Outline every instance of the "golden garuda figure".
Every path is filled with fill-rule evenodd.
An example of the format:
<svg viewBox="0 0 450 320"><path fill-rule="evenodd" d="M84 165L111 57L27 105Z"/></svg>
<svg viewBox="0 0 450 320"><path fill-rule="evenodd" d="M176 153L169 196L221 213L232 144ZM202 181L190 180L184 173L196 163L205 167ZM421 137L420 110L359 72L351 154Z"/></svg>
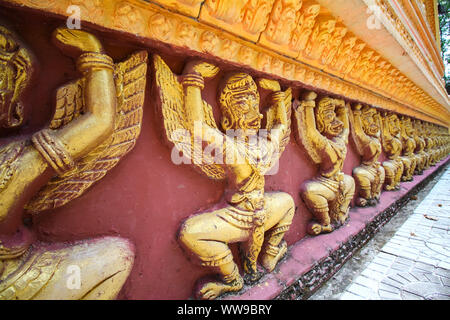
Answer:
<svg viewBox="0 0 450 320"><path fill-rule="evenodd" d="M312 235L333 231L337 227L345 223L347 219L351 201L355 192L355 182L353 178L342 171L346 155L349 131L349 124L348 107L343 100L326 97L320 98L316 104L317 93L307 92L299 103L296 100L297 140L302 143L313 162L319 166L319 175L313 179L303 183L301 187L301 195L307 207L316 219L308 225L308 232Z"/></svg>
<svg viewBox="0 0 450 320"><path fill-rule="evenodd" d="M159 95L159 103L163 117L166 136L170 143L203 173L210 178L220 180L225 179L229 182L222 200L211 209L191 216L182 224L178 238L184 248L203 266L210 268L219 274L220 280L207 282L198 286L195 297L203 299L213 299L224 293L239 291L243 286L244 281L253 282L259 279L262 274L257 267L258 256L262 265L270 273L287 251L287 244L283 239L291 224L295 210L294 201L289 194L281 192L264 192L265 176L276 164L289 140L290 126L291 90L282 91L278 82L265 79L259 81L260 87L272 91L270 95L271 105L266 114L267 121L266 130L260 130L263 116L259 111L260 99L257 85L250 75L239 72L229 74L222 78L218 100L222 116L220 121L222 130L216 125L210 105L201 98L205 79L215 77L220 69L206 62L192 61L186 65L181 76L175 75L158 55L154 55L155 80ZM240 243L245 277L241 276L229 246L232 243ZM215 149L215 155L206 151Z"/></svg>
<svg viewBox="0 0 450 320"><path fill-rule="evenodd" d="M48 209L59 207L83 194L94 182L102 178L133 147L140 132L147 66L147 52L136 53L123 63L114 64L112 58L105 53L99 40L91 34L83 31L58 28L53 35L54 41L63 52L77 59L77 68L82 77L58 89L55 114L49 126L32 135L31 139L18 138L12 139L0 147L0 299L112 299L116 297L130 272L134 261L134 245L127 240L119 237L105 237L72 243L43 243L35 240L35 234L22 223L24 206L32 214ZM30 80L36 69L36 60L30 50L8 28L0 27L0 117L2 127L17 127L23 118L21 101L25 93L32 88ZM67 278L78 273L81 279Z"/></svg>
<svg viewBox="0 0 450 320"><path fill-rule="evenodd" d="M385 171L382 165L378 160L382 150L380 139L381 121L380 115L375 108L367 106L362 107L361 104L357 104L352 111L349 107L350 115L350 121L352 128L352 135L358 152L361 157L361 165L353 169L353 175L359 190L359 195L356 201L357 205L363 207L368 205L373 206L379 202L381 191L384 183Z"/></svg>
<svg viewBox="0 0 450 320"><path fill-rule="evenodd" d="M412 126L411 119L406 116L402 116L400 121L401 127L402 153L401 159L403 163L404 168L403 170L402 181L412 181L415 170L417 163L417 159L414 153L416 147L416 143L414 137L414 130Z"/></svg>
<svg viewBox="0 0 450 320"><path fill-rule="evenodd" d="M422 175L424 170L427 169L428 156L425 150L426 142L421 120L415 119L413 122L413 127L414 131L413 135L416 145L414 152L416 159L417 163L414 175Z"/></svg>
<svg viewBox="0 0 450 320"><path fill-rule="evenodd" d="M435 165L434 158L434 142L431 130L430 131L431 125L431 124L427 122L423 122L423 130L425 142L425 152L426 152L428 156L427 161L427 167L431 167L431 166Z"/></svg>
<svg viewBox="0 0 450 320"><path fill-rule="evenodd" d="M402 145L400 134L401 129L400 126L400 120L396 114L392 113L383 112L382 117L382 144L384 152L388 159L382 163L385 170L385 182L384 189L387 191L399 190L401 179L403 172L403 163L401 159Z"/></svg>

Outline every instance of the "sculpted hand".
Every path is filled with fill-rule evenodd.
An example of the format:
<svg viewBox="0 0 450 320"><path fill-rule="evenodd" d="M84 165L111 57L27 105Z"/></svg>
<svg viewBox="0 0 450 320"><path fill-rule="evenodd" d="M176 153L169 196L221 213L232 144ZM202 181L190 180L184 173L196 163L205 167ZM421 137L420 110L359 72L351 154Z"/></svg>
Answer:
<svg viewBox="0 0 450 320"><path fill-rule="evenodd" d="M308 107L315 108L316 106L315 99L317 98L317 94L315 92L311 91L307 92L305 92L302 96L302 100L300 104L300 107Z"/></svg>
<svg viewBox="0 0 450 320"><path fill-rule="evenodd" d="M276 92L281 91L281 88L279 82L275 80L264 79L260 79L259 82L259 86L264 89L270 90Z"/></svg>
<svg viewBox="0 0 450 320"><path fill-rule="evenodd" d="M84 52L88 52L101 53L103 49L101 44L99 40L93 35L87 32L81 30L71 29L61 27L56 29L53 34L53 36L55 43L68 54L77 56Z"/></svg>
<svg viewBox="0 0 450 320"><path fill-rule="evenodd" d="M316 106L315 101L308 101L302 100L304 101L300 101L296 99L295 99L292 105L295 111L296 110L298 112L303 112L305 108L306 107L315 108Z"/></svg>
<svg viewBox="0 0 450 320"><path fill-rule="evenodd" d="M216 76L220 69L214 65L206 62L195 60L187 63L184 69L183 74L187 74L194 73L199 75L203 77L204 78L211 78L215 76Z"/></svg>
<svg viewBox="0 0 450 320"><path fill-rule="evenodd" d="M354 108L353 112L357 111L361 111L362 107L362 105L358 103L358 104L354 106ZM352 111L351 109L350 111Z"/></svg>

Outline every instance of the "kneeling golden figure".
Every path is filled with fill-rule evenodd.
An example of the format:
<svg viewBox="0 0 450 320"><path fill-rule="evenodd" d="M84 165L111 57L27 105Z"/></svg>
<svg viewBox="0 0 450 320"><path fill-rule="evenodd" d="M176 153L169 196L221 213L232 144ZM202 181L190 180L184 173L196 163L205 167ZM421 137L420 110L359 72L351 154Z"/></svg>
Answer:
<svg viewBox="0 0 450 320"><path fill-rule="evenodd" d="M221 125L226 134L219 130L212 115L212 108L202 98L201 93L205 78L216 76L219 69L211 64L193 61L185 66L183 75L179 77L175 76L161 58L155 55L154 60L156 72L155 76L160 97L162 112L168 140L175 144L176 149L183 151L184 156L193 154L195 166L212 179L227 179L228 185L222 201L210 210L191 216L182 224L179 235L179 240L183 246L203 266L211 268L219 274L221 280L204 283L195 294L202 299L213 299L226 292L239 291L243 286L244 281L234 260L229 245L233 243L241 243L240 249L243 257L245 280L251 282L258 280L261 275L256 265L259 255L262 266L268 271L273 271L278 262L287 251L287 245L283 238L290 226L295 210L294 201L289 194L281 192L264 192L265 179L264 175L274 166L289 140L290 124L291 90L283 92L276 81L260 80L259 85L271 91L271 100L272 104L267 113L267 136L259 138L258 142L251 140L260 129L263 116L259 111L259 95L256 84L250 75L243 73L235 73L223 79L219 99L222 114ZM208 146L204 151L192 147L196 140ZM208 158L205 150L215 148L215 159ZM181 137L175 133L179 128L190 137ZM224 155L226 162L216 157L220 154ZM236 137L229 136L231 132L237 133Z"/></svg>
<svg viewBox="0 0 450 320"><path fill-rule="evenodd" d="M414 153L416 147L416 143L414 137L413 138L414 130L412 126L410 117L402 116L400 121L401 125L401 131L402 147L403 147L401 159L403 163L404 169L402 177L402 181L412 181L413 177L417 164L417 158Z"/></svg>
<svg viewBox="0 0 450 320"><path fill-rule="evenodd" d="M344 101L327 97L321 98L316 106L317 93L309 92L304 95L303 99L298 105L295 112L297 121L298 139L304 146L312 160L319 165L319 175L312 180L304 182L301 187L301 195L306 205L313 215L316 221L309 223L308 232L313 235L333 231L336 227L344 224L347 219L351 201L355 192L355 181L351 176L344 174L342 170L347 151L349 130L348 107Z"/></svg>
<svg viewBox="0 0 450 320"><path fill-rule="evenodd" d="M424 133L422 127L422 122L417 119L413 121L414 127L414 132L413 136L416 143L416 147L414 151L417 161L417 165L416 167L415 174L420 175L422 175L424 170L427 169L427 157L428 157L425 151L426 141L425 143Z"/></svg>
<svg viewBox="0 0 450 320"><path fill-rule="evenodd" d="M400 157L402 150L402 143L400 139L400 122L396 114L384 112L382 119L382 144L384 152L389 160L383 161L383 166L385 170L385 184L384 189L387 191L399 190L401 179L403 172L403 163Z"/></svg>
<svg viewBox="0 0 450 320"><path fill-rule="evenodd" d="M359 189L359 196L356 201L356 204L363 207L368 205L373 206L379 201L382 187L384 182L385 175L385 171L378 159L381 153L380 131L381 123L380 116L376 109L358 104L350 114L350 118L352 126L352 133L357 149L362 161L361 165L353 169L353 175Z"/></svg>

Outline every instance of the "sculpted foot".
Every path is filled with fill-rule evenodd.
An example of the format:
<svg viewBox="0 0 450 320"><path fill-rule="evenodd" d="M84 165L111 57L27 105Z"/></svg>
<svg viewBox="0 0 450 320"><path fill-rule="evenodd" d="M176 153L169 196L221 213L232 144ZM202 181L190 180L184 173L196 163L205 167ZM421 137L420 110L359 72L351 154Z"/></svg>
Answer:
<svg viewBox="0 0 450 320"><path fill-rule="evenodd" d="M329 224L325 225L322 225L318 223L312 223L308 225L308 227L307 232L311 235L318 235L322 233L326 233L331 232L333 231L333 227Z"/></svg>
<svg viewBox="0 0 450 320"><path fill-rule="evenodd" d="M287 251L287 245L286 241L282 241L278 248L278 252L274 253L276 254L274 255L267 253L262 257L261 262L263 266L268 272L272 272L275 268L278 262L283 258Z"/></svg>
<svg viewBox="0 0 450 320"><path fill-rule="evenodd" d="M219 282L209 282L205 284L201 287L197 293L197 298L204 300L212 300L225 293L230 292L236 292L241 290L243 286L243 280L239 275L239 278L229 283Z"/></svg>
<svg viewBox="0 0 450 320"><path fill-rule="evenodd" d="M247 273L244 276L244 283L248 285L254 284L256 282L260 279L261 279L264 274L264 272L259 271L255 271L257 272Z"/></svg>
<svg viewBox="0 0 450 320"><path fill-rule="evenodd" d="M338 221L337 222L339 226L340 226L344 225L347 220L349 216L349 210L347 209L348 210L344 213L343 211L338 217Z"/></svg>
<svg viewBox="0 0 450 320"><path fill-rule="evenodd" d="M361 207L365 207L367 204L367 200L364 198L359 197L358 199L357 197L356 204L357 206Z"/></svg>

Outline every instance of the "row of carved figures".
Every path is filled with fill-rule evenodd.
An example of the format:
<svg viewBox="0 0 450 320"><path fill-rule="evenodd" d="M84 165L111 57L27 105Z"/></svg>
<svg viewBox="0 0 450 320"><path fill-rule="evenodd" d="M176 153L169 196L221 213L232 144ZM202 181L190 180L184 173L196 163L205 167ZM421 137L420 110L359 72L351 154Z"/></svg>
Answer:
<svg viewBox="0 0 450 320"><path fill-rule="evenodd" d="M390 113L378 111L372 107L351 103L307 90L294 99L292 88L282 89L277 81L262 79L255 81L248 73L236 72L223 76L217 98L221 112L221 129L216 125L210 107L201 94L205 80L216 76L220 70L215 66L203 61L191 61L186 64L182 75L176 77L159 56L154 55L155 79L167 137L183 154L195 155L195 150L190 150L196 138L206 145L221 149L227 160L230 153L239 153L245 162L224 164L211 161L194 161L196 167L212 179L225 179L229 182L222 201L212 209L190 216L181 226L179 240L201 265L211 268L219 273L221 281L203 283L196 291L197 297L211 299L227 292L240 290L246 280L251 284L262 276L257 266L257 260L270 273L287 251L287 245L283 238L292 222L295 206L291 195L284 192L268 192L264 190L265 175L274 167L291 137L291 118L295 119L293 134L319 168L316 177L302 183L300 190L301 197L315 219L307 227L311 236L332 231L346 222L355 192L355 181L358 188L357 205L375 205L379 199L383 185L386 190L397 190L401 181L411 181L413 174L418 174L448 154L450 150L450 136L446 128ZM353 177L342 172L351 131L362 162L353 171ZM239 241L245 274L242 278L228 246ZM260 112L260 100L259 89L269 90L269 106L264 117ZM267 138L257 144L252 144L250 136L261 129L265 117ZM189 131L191 139L185 140L173 133L180 129ZM242 139L230 139L229 130L234 134L238 131L242 133ZM378 160L383 148L388 158L382 165ZM195 125L199 121L205 129L196 132Z"/></svg>
<svg viewBox="0 0 450 320"><path fill-rule="evenodd" d="M203 282L195 293L198 298L213 299L224 293L240 291L245 281L253 283L261 277L258 262L270 273L287 251L287 244L283 239L291 224L295 211L294 199L287 192L265 192L265 175L273 169L289 141L292 127L295 135L319 168L317 177L302 184L301 195L315 219L308 227L310 234L330 232L347 220L350 203L355 193L355 179L360 191L357 204L372 205L379 199L383 181L387 190L396 190L401 179L407 181L449 153L450 138L445 128L393 114L381 114L376 109L356 104L352 107L343 100L308 92L295 99L291 87L284 90L277 81L265 79L254 80L251 75L241 72L230 73L223 78L218 99L222 115L220 128L215 122L211 106L201 98L205 80L215 77L221 71L213 64L194 60L187 63L182 75L174 75L162 58L155 54L153 60L156 104L161 112L167 140L186 157L190 155L195 167L212 179L227 180L228 185L222 201L211 209L191 216L182 223L179 234L180 244L202 265L219 274L218 281ZM134 246L127 240L116 237L107 237L70 244L45 244L35 241L33 235L23 223L23 208L32 214L62 206L81 195L120 161L134 146L140 132L147 75L147 51L137 52L124 62L115 64L96 37L84 31L59 28L53 34L54 42L64 53L77 59L77 67L83 77L58 89L55 114L49 126L37 132L30 139L18 138L0 147L0 299L108 299L116 297L132 268L134 257ZM5 128L19 127L24 120L22 98L29 86L37 62L30 51L8 28L0 27L0 125ZM363 163L353 171L354 179L342 172L351 130ZM194 145L198 140L232 158L237 155L242 161L215 162L213 157L200 157ZM240 243L245 275L241 275L229 247L230 243ZM269 91L270 105L264 117L260 112L260 89ZM72 265L83 266L83 281L79 284L68 270ZM251 139L265 120L266 137L256 144ZM378 161L382 146L389 159L381 165ZM241 132L238 136L230 137L227 132Z"/></svg>

